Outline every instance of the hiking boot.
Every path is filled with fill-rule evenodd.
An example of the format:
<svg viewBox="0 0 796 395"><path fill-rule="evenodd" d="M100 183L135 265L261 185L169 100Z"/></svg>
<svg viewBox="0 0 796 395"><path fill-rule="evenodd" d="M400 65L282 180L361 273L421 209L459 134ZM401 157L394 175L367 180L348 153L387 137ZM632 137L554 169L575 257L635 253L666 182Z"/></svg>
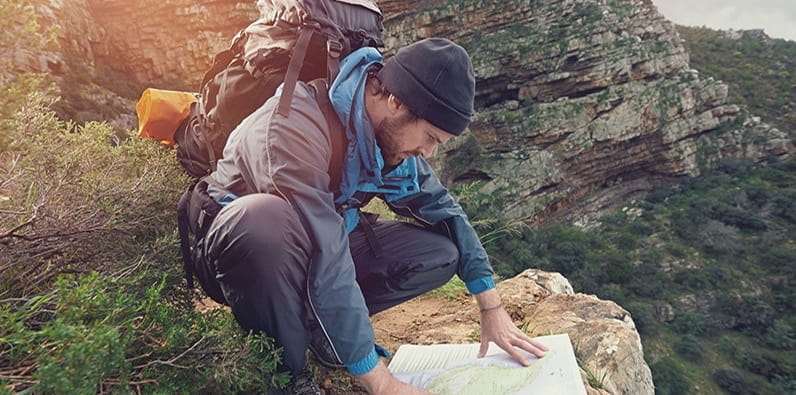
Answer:
<svg viewBox="0 0 796 395"><path fill-rule="evenodd" d="M338 359L318 322L311 318L309 321L310 337L311 335L309 348L317 361L323 366L328 368L335 369L344 368L345 366Z"/></svg>
<svg viewBox="0 0 796 395"><path fill-rule="evenodd" d="M287 394L304 395L321 395L321 391L319 385L314 381L314 376L309 369L305 368L301 373L293 377L284 390Z"/></svg>
<svg viewBox="0 0 796 395"><path fill-rule="evenodd" d="M321 395L321 391L319 385L314 381L314 376L310 370L306 367L297 375L293 376L287 385L284 389L273 389L265 391L267 395Z"/></svg>

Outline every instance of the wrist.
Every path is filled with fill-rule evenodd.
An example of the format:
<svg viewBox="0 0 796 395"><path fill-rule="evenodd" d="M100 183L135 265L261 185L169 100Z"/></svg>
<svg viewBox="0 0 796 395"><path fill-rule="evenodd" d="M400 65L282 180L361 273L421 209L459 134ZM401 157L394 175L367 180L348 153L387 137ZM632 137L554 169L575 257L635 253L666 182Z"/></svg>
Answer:
<svg viewBox="0 0 796 395"><path fill-rule="evenodd" d="M503 304L501 300L497 305L490 307L484 307L480 308L480 313L484 313L500 309L503 307Z"/></svg>
<svg viewBox="0 0 796 395"><path fill-rule="evenodd" d="M366 389L369 394L374 394L383 393L385 388L388 386L390 381L394 379L383 363L380 360L373 369L362 375L356 376L361 385Z"/></svg>
<svg viewBox="0 0 796 395"><path fill-rule="evenodd" d="M502 301L496 289L494 288L479 294L475 295L476 300L480 310L489 309L502 304Z"/></svg>

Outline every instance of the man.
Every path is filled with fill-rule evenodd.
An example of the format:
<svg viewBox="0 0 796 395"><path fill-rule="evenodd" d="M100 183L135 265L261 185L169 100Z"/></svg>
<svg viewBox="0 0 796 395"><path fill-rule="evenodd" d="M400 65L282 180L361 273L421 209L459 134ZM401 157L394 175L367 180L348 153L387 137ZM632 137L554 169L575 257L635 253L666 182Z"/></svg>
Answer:
<svg viewBox="0 0 796 395"><path fill-rule="evenodd" d="M306 351L309 346L324 364L345 366L370 393L411 393L415 390L393 378L378 357L387 353L375 343L369 316L445 284L455 272L463 279L481 309L481 356L491 340L523 364L528 364L518 348L541 357L546 349L515 328L496 293L487 256L466 216L439 181L425 159L441 144L464 131L472 115L475 83L471 62L464 48L444 39L432 38L404 47L382 67L380 54L370 47L355 51L340 64L340 73L327 92L334 108L324 113L324 101L309 84L297 84L288 116L277 112L279 93L242 122L228 140L223 159L209 181L208 195L224 206L197 244L200 281L205 289L219 290L243 329L266 332L284 349L283 362L293 375L290 391L317 393L317 387L306 372ZM358 211L374 195L384 199L394 212L418 220L423 226L375 219ZM344 125L345 153L334 152L334 121ZM332 180L334 157L343 153L343 171L337 183Z"/></svg>

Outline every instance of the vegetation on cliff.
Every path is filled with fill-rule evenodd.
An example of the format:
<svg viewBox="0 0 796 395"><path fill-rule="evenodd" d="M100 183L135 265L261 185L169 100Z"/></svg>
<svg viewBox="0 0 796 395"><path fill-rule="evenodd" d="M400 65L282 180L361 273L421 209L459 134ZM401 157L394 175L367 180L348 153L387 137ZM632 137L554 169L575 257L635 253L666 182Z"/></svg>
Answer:
<svg viewBox="0 0 796 395"><path fill-rule="evenodd" d="M121 139L105 123L88 123L82 126L59 120L49 106L55 100L51 90L32 89L41 85L34 75L3 87L6 94L0 98L3 148L0 152L0 392L28 390L47 393L82 393L130 390L149 392L226 392L252 391L284 383L286 377L274 373L280 352L265 335L244 335L227 311L218 309L203 313L195 310L196 292L184 288L176 233L174 205L183 186L189 183L170 152L152 140L135 138Z"/></svg>
<svg viewBox="0 0 796 395"><path fill-rule="evenodd" d="M678 394L688 387L693 391L719 387L731 392L729 382L755 394L796 391L796 293L794 289L796 248L796 160L762 167L736 160L725 160L714 170L698 178L684 178L678 185L657 187L641 200L636 201L584 228L567 225L557 225L535 230L522 226L516 236L495 238L487 246L498 274L508 278L529 267L559 272L571 281L576 292L593 293L602 299L613 300L631 311L642 338L658 392ZM483 232L499 229L500 224L487 224ZM478 209L469 205L468 212L478 213Z"/></svg>
<svg viewBox="0 0 796 395"><path fill-rule="evenodd" d="M752 113L791 135L796 137L796 42L782 39L773 39L768 37L761 31L747 31L733 32L719 31L704 27L677 26L678 31L690 56L690 65L704 74L721 80L729 85L729 102L746 105Z"/></svg>
<svg viewBox="0 0 796 395"><path fill-rule="evenodd" d="M0 32L0 145L0 393L19 392L49 393L136 392L222 393L254 391L284 383L287 377L274 373L280 351L267 336L243 334L227 311L218 309L203 313L194 310L196 293L184 288L175 228L174 203L188 181L171 154L154 141L135 138L122 139L105 123L90 122L83 125L58 119L52 107L62 96L42 75L10 73L18 48L33 51L46 48L53 41L52 29L41 28L32 1L0 0L0 20L13 21Z"/></svg>

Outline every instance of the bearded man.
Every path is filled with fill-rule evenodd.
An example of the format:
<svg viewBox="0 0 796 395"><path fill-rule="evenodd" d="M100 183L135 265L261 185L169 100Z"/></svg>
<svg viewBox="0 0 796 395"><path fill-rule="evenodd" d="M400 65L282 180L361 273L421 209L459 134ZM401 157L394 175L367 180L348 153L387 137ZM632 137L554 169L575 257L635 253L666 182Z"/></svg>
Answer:
<svg viewBox="0 0 796 395"><path fill-rule="evenodd" d="M546 349L517 329L503 307L492 278L493 272L486 253L461 207L451 197L427 162L437 146L464 132L473 114L475 83L471 60L463 48L445 39L429 38L403 48L385 64L375 48L361 48L348 56L340 63L340 73L328 89L317 81L297 84L287 115L279 111L279 93L243 121L231 135L216 170L193 193L203 193L223 207L197 243L196 272L205 291L229 305L243 330L266 332L284 350L283 365L294 376L287 391L295 393L320 393L306 368L308 347L324 365L346 367L370 393L413 393L419 391L393 378L379 358L388 354L375 341L370 316L442 285L457 273L477 300L481 313L481 355L492 341L522 363L528 365L519 348L541 357ZM382 198L396 214L415 219L417 224L377 220L374 215L361 213L360 208L374 197ZM201 222L202 208L192 207L192 220Z"/></svg>

